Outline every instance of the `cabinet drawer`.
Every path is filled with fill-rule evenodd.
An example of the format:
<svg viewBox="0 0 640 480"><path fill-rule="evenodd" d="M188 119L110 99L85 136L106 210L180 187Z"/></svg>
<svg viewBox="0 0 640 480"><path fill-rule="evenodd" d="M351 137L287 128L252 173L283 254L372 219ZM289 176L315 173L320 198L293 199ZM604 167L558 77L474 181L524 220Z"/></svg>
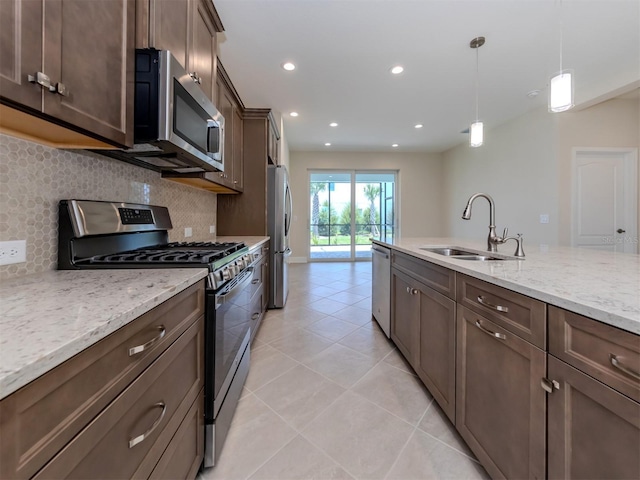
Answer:
<svg viewBox="0 0 640 480"><path fill-rule="evenodd" d="M504 328L544 350L546 346L546 304L526 296L469 276L458 274L457 285L457 295L458 303L488 318Z"/></svg>
<svg viewBox="0 0 640 480"><path fill-rule="evenodd" d="M637 401L640 401L640 336L630 333L554 306L549 306L549 352L556 357L577 368Z"/></svg>
<svg viewBox="0 0 640 480"><path fill-rule="evenodd" d="M165 479L169 480L180 479L194 479L202 462L204 455L204 389L203 389L184 419L151 475L149 479Z"/></svg>
<svg viewBox="0 0 640 480"><path fill-rule="evenodd" d="M264 290L261 285L258 291L254 293L250 304L251 326L251 342L258 331L263 318Z"/></svg>
<svg viewBox="0 0 640 480"><path fill-rule="evenodd" d="M419 281L450 298L455 299L455 272L446 268L396 251L392 251L392 266L410 275Z"/></svg>
<svg viewBox="0 0 640 480"><path fill-rule="evenodd" d="M142 374L33 478L38 479L61 478L140 478L149 476L195 400L203 389L204 347L204 322L202 316Z"/></svg>
<svg viewBox="0 0 640 480"><path fill-rule="evenodd" d="M199 282L98 342L3 400L0 404L0 478L29 478L34 474L66 444L173 342L204 312L204 283ZM138 353L128 354L132 347L150 344ZM160 327L164 327L164 335L160 338Z"/></svg>
<svg viewBox="0 0 640 480"><path fill-rule="evenodd" d="M263 260L253 265L253 273L251 283L251 297L262 287L263 283L263 271L262 264Z"/></svg>

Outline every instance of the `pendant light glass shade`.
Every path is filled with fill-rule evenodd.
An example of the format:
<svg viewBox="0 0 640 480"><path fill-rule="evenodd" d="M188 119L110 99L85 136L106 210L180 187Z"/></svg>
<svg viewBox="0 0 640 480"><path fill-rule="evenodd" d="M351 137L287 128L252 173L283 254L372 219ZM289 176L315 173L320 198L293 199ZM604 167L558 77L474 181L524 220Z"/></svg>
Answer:
<svg viewBox="0 0 640 480"><path fill-rule="evenodd" d="M563 70L550 79L550 83L548 108L550 112L562 112L568 110L574 106L574 84L573 80L574 76L572 70Z"/></svg>
<svg viewBox="0 0 640 480"><path fill-rule="evenodd" d="M483 143L483 123L478 121L471 124L470 129L470 147L480 147Z"/></svg>

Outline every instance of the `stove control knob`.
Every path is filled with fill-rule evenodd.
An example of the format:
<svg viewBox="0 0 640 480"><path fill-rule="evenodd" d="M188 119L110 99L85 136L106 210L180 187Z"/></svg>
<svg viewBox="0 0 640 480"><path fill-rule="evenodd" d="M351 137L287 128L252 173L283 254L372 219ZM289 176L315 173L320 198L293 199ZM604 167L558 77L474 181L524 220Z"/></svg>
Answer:
<svg viewBox="0 0 640 480"><path fill-rule="evenodd" d="M227 281L234 277L232 277L232 274L230 268L225 268L221 273L222 279L223 281Z"/></svg>

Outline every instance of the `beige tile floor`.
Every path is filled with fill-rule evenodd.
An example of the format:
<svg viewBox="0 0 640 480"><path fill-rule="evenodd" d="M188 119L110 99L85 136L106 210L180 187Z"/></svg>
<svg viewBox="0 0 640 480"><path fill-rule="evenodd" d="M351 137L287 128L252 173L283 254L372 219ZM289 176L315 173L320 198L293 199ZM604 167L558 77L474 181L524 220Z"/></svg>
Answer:
<svg viewBox="0 0 640 480"><path fill-rule="evenodd" d="M224 447L217 465L200 473L198 480L275 479L487 479L487 475L395 347L371 319L371 262L294 264L290 266L290 293L285 309L268 311L252 347L250 372Z"/></svg>

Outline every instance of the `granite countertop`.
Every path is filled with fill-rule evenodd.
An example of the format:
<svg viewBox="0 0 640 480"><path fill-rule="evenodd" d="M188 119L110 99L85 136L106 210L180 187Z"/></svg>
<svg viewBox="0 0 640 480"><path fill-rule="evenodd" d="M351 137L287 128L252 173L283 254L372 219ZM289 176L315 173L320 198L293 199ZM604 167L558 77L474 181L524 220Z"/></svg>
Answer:
<svg viewBox="0 0 640 480"><path fill-rule="evenodd" d="M548 247L545 252L524 245L526 256L524 260L510 260L483 262L457 259L426 251L419 248L427 246L458 246L486 252L486 242L447 238L422 237L418 238L397 238L392 243L376 242L468 275L472 276L625 330L640 335L640 255L616 253L566 247ZM515 243L511 242L498 247L499 254L512 255L515 249Z"/></svg>
<svg viewBox="0 0 640 480"><path fill-rule="evenodd" d="M184 269L147 269L50 271L0 283L0 400L121 327L207 276L207 269L188 268Z"/></svg>
<svg viewBox="0 0 640 480"><path fill-rule="evenodd" d="M271 238L267 236L217 236L213 241L224 242L244 242L250 250L268 241Z"/></svg>

